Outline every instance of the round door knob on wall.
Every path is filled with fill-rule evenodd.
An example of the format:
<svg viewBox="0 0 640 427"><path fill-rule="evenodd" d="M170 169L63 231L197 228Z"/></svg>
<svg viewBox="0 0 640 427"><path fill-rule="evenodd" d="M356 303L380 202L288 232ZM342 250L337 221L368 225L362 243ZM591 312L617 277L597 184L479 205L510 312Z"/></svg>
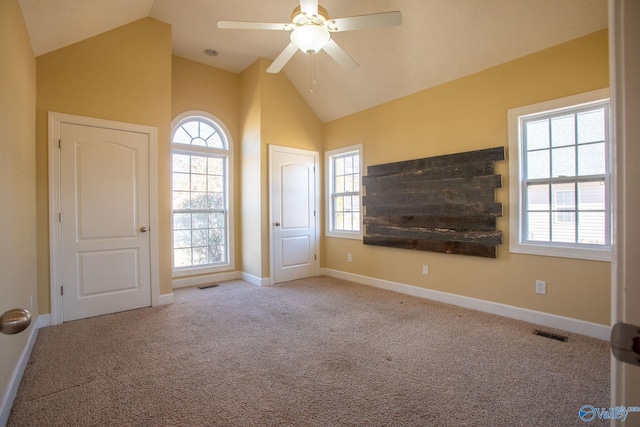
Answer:
<svg viewBox="0 0 640 427"><path fill-rule="evenodd" d="M29 311L25 309L13 309L6 312L0 316L0 333L9 334L16 334L26 329L31 324L31 315Z"/></svg>
<svg viewBox="0 0 640 427"><path fill-rule="evenodd" d="M276 222L273 224L277 227L281 225L280 222Z"/></svg>
<svg viewBox="0 0 640 427"><path fill-rule="evenodd" d="M146 226L142 226L141 228L140 226L140 232L144 233L148 231L148 228Z"/></svg>

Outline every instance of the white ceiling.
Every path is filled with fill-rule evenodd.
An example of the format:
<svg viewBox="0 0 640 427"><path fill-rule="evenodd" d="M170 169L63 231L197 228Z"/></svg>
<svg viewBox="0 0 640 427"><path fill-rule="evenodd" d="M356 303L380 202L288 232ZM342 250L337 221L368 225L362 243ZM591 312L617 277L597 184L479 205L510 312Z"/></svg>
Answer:
<svg viewBox="0 0 640 427"><path fill-rule="evenodd" d="M452 80L607 27L607 0L320 0L332 19L336 18L398 10L403 14L403 24L398 27L335 33L331 37L361 65L355 72L344 70L322 51L315 57L315 77L317 84L311 94L311 58L298 51L282 70L321 120L325 122ZM147 16L172 24L173 54L239 74L259 57L274 59L289 42L289 32L279 31L219 30L216 25L217 20L272 22L288 22L293 9L299 4L297 0L101 0L19 0L35 54L38 56ZM217 57L204 56L203 50L210 47L220 52Z"/></svg>

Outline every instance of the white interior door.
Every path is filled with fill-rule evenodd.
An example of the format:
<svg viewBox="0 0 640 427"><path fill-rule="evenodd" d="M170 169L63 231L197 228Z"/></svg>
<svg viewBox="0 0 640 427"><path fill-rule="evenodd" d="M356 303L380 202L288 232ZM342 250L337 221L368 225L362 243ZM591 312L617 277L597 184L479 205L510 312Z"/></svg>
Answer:
<svg viewBox="0 0 640 427"><path fill-rule="evenodd" d="M316 188L317 182L315 170L318 157L317 152L274 146L270 146L271 208L272 279L273 284L317 275L317 251Z"/></svg>
<svg viewBox="0 0 640 427"><path fill-rule="evenodd" d="M61 264L63 293L63 316L66 321L143 307L151 305L149 217L149 136L143 133L66 123L62 123L60 129L60 200L61 222Z"/></svg>
<svg viewBox="0 0 640 427"><path fill-rule="evenodd" d="M640 26L640 3L636 0L613 0L610 4L610 58L612 65L612 71L616 140L616 151L614 155L616 160L616 255L613 265L614 294L612 311L614 323L619 322L640 326L640 247L637 242L640 237L640 170L637 165L637 160L640 156L640 81ZM640 367L627 364L612 359L612 407L623 406L636 408L640 406ZM611 425L640 425L640 412L629 413L625 423L620 420L613 420Z"/></svg>

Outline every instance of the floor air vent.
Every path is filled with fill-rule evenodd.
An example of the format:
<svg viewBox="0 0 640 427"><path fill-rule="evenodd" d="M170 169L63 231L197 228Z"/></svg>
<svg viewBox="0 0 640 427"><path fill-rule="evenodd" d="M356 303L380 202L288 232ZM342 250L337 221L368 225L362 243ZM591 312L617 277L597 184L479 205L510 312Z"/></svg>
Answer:
<svg viewBox="0 0 640 427"><path fill-rule="evenodd" d="M206 289L210 288L217 287L220 285L218 284L211 284L207 285L199 286L198 289Z"/></svg>
<svg viewBox="0 0 640 427"><path fill-rule="evenodd" d="M544 331L539 330L535 330L533 335L537 335L543 337L552 339L563 342L567 342L568 341L568 337Z"/></svg>

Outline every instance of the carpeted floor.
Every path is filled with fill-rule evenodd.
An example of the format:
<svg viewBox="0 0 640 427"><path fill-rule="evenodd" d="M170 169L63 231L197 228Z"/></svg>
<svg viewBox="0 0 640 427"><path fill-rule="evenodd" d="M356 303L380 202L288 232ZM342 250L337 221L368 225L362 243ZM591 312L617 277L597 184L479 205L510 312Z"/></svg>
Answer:
<svg viewBox="0 0 640 427"><path fill-rule="evenodd" d="M609 408L609 350L606 342L568 333L567 343L533 335L534 325L326 277L317 277L260 289L239 280L204 290L192 288L175 291L176 303L76 321L40 330L8 421L8 426L456 426L584 426L577 413L583 404Z"/></svg>

